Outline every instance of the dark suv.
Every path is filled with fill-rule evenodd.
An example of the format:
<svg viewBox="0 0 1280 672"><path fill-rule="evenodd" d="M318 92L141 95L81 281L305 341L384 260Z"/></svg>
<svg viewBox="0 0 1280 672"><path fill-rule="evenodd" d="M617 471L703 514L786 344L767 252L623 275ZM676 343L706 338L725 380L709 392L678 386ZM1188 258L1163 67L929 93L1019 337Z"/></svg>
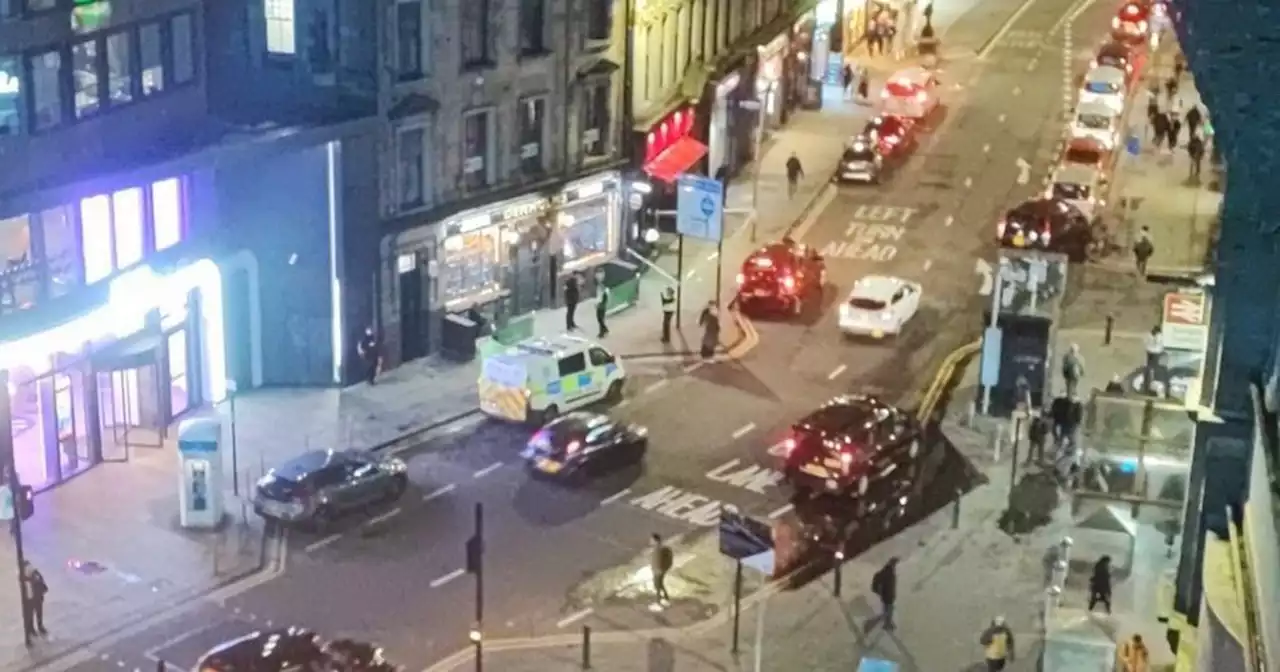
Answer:
<svg viewBox="0 0 1280 672"><path fill-rule="evenodd" d="M866 494L872 482L889 476L896 471L909 467L921 453L923 431L915 417L870 395L856 394L836 397L794 424L784 444L785 452L783 472L788 483L800 494L824 493L860 496Z"/></svg>
<svg viewBox="0 0 1280 672"><path fill-rule="evenodd" d="M748 314L763 312L802 315L807 309L821 306L826 277L825 261L815 248L784 238L783 240L766 246L752 253L743 263L742 270L737 277L738 288L736 298L739 309Z"/></svg>
<svg viewBox="0 0 1280 672"><path fill-rule="evenodd" d="M255 511L262 517L288 524L307 524L321 529L343 514L364 509L373 504L395 502L408 487L407 466L398 458L381 458L363 451L333 451L317 450L303 454L273 469L257 483L253 501Z"/></svg>

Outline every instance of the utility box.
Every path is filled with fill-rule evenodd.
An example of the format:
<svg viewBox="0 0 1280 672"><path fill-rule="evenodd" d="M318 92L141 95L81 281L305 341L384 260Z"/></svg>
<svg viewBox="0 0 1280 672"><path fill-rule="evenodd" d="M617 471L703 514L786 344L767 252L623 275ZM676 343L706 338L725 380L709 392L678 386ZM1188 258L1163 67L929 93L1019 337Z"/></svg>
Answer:
<svg viewBox="0 0 1280 672"><path fill-rule="evenodd" d="M221 421L215 418L195 418L181 421L178 429L179 489L179 522L181 527L191 529L214 529L221 525L224 516L221 442L222 430Z"/></svg>

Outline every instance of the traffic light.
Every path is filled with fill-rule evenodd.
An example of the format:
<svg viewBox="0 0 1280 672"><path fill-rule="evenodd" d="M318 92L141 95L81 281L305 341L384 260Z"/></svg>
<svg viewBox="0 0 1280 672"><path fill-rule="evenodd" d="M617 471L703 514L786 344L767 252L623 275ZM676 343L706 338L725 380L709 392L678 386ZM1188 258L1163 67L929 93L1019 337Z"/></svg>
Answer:
<svg viewBox="0 0 1280 672"><path fill-rule="evenodd" d="M24 485L19 488L19 496L16 498L15 507L21 520L28 520L35 514L34 494L33 487Z"/></svg>

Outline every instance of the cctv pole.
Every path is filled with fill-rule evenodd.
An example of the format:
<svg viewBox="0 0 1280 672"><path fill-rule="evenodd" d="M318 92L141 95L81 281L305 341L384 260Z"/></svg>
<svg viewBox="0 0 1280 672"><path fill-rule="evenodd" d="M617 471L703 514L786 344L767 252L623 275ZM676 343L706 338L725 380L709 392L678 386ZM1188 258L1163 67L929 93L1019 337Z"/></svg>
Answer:
<svg viewBox="0 0 1280 672"><path fill-rule="evenodd" d="M678 232L677 237L676 300L675 323L678 331L681 327L682 303L684 274L683 270L684 254L684 235Z"/></svg>
<svg viewBox="0 0 1280 672"><path fill-rule="evenodd" d="M230 433L231 453L233 477L233 495L239 497L239 480L240 474L238 466L237 425L235 398L238 391L238 387L235 380L228 380L227 383L230 423Z"/></svg>
<svg viewBox="0 0 1280 672"><path fill-rule="evenodd" d="M8 475L7 484L10 490L12 505L12 518L10 522L14 541L16 570L20 611L24 635L24 641L27 646L31 646L31 615L26 606L26 593L23 575L25 560L21 524L22 497L20 481L16 466L16 459L12 435L11 401L9 389L9 371L0 369L0 455L4 460Z"/></svg>
<svg viewBox="0 0 1280 672"><path fill-rule="evenodd" d="M720 308L721 304L723 265L723 242L724 238L723 223L723 209L727 201L727 173L724 181L721 182L721 210L720 214L721 220L718 230L716 261L715 307Z"/></svg>
<svg viewBox="0 0 1280 672"><path fill-rule="evenodd" d="M475 576L475 605L474 624L469 636L474 645L475 672L483 672L483 640L482 627L484 611L483 570L483 555L484 551L483 536L483 504L478 502L475 505L475 519L473 536L466 543L466 569Z"/></svg>

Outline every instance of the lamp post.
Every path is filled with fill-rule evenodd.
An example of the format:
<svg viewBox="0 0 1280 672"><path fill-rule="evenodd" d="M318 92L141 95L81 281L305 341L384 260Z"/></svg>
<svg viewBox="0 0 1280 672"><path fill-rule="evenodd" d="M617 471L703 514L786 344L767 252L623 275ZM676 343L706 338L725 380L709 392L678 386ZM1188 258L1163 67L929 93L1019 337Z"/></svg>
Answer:
<svg viewBox="0 0 1280 672"><path fill-rule="evenodd" d="M9 387L9 374L7 370L0 370L0 458L4 459L9 495L11 520L5 521L10 525L14 541L16 572L21 620L24 631L24 641L27 646L32 644L31 635L32 627L30 611L26 607L26 588L24 584L23 570L25 559L21 525L22 490L16 466L16 459L12 435L11 398Z"/></svg>
<svg viewBox="0 0 1280 672"><path fill-rule="evenodd" d="M229 410L231 455L233 476L233 494L239 497L239 481L240 473L238 465L237 420L235 399L238 389L236 381L228 378L226 385L228 396Z"/></svg>

